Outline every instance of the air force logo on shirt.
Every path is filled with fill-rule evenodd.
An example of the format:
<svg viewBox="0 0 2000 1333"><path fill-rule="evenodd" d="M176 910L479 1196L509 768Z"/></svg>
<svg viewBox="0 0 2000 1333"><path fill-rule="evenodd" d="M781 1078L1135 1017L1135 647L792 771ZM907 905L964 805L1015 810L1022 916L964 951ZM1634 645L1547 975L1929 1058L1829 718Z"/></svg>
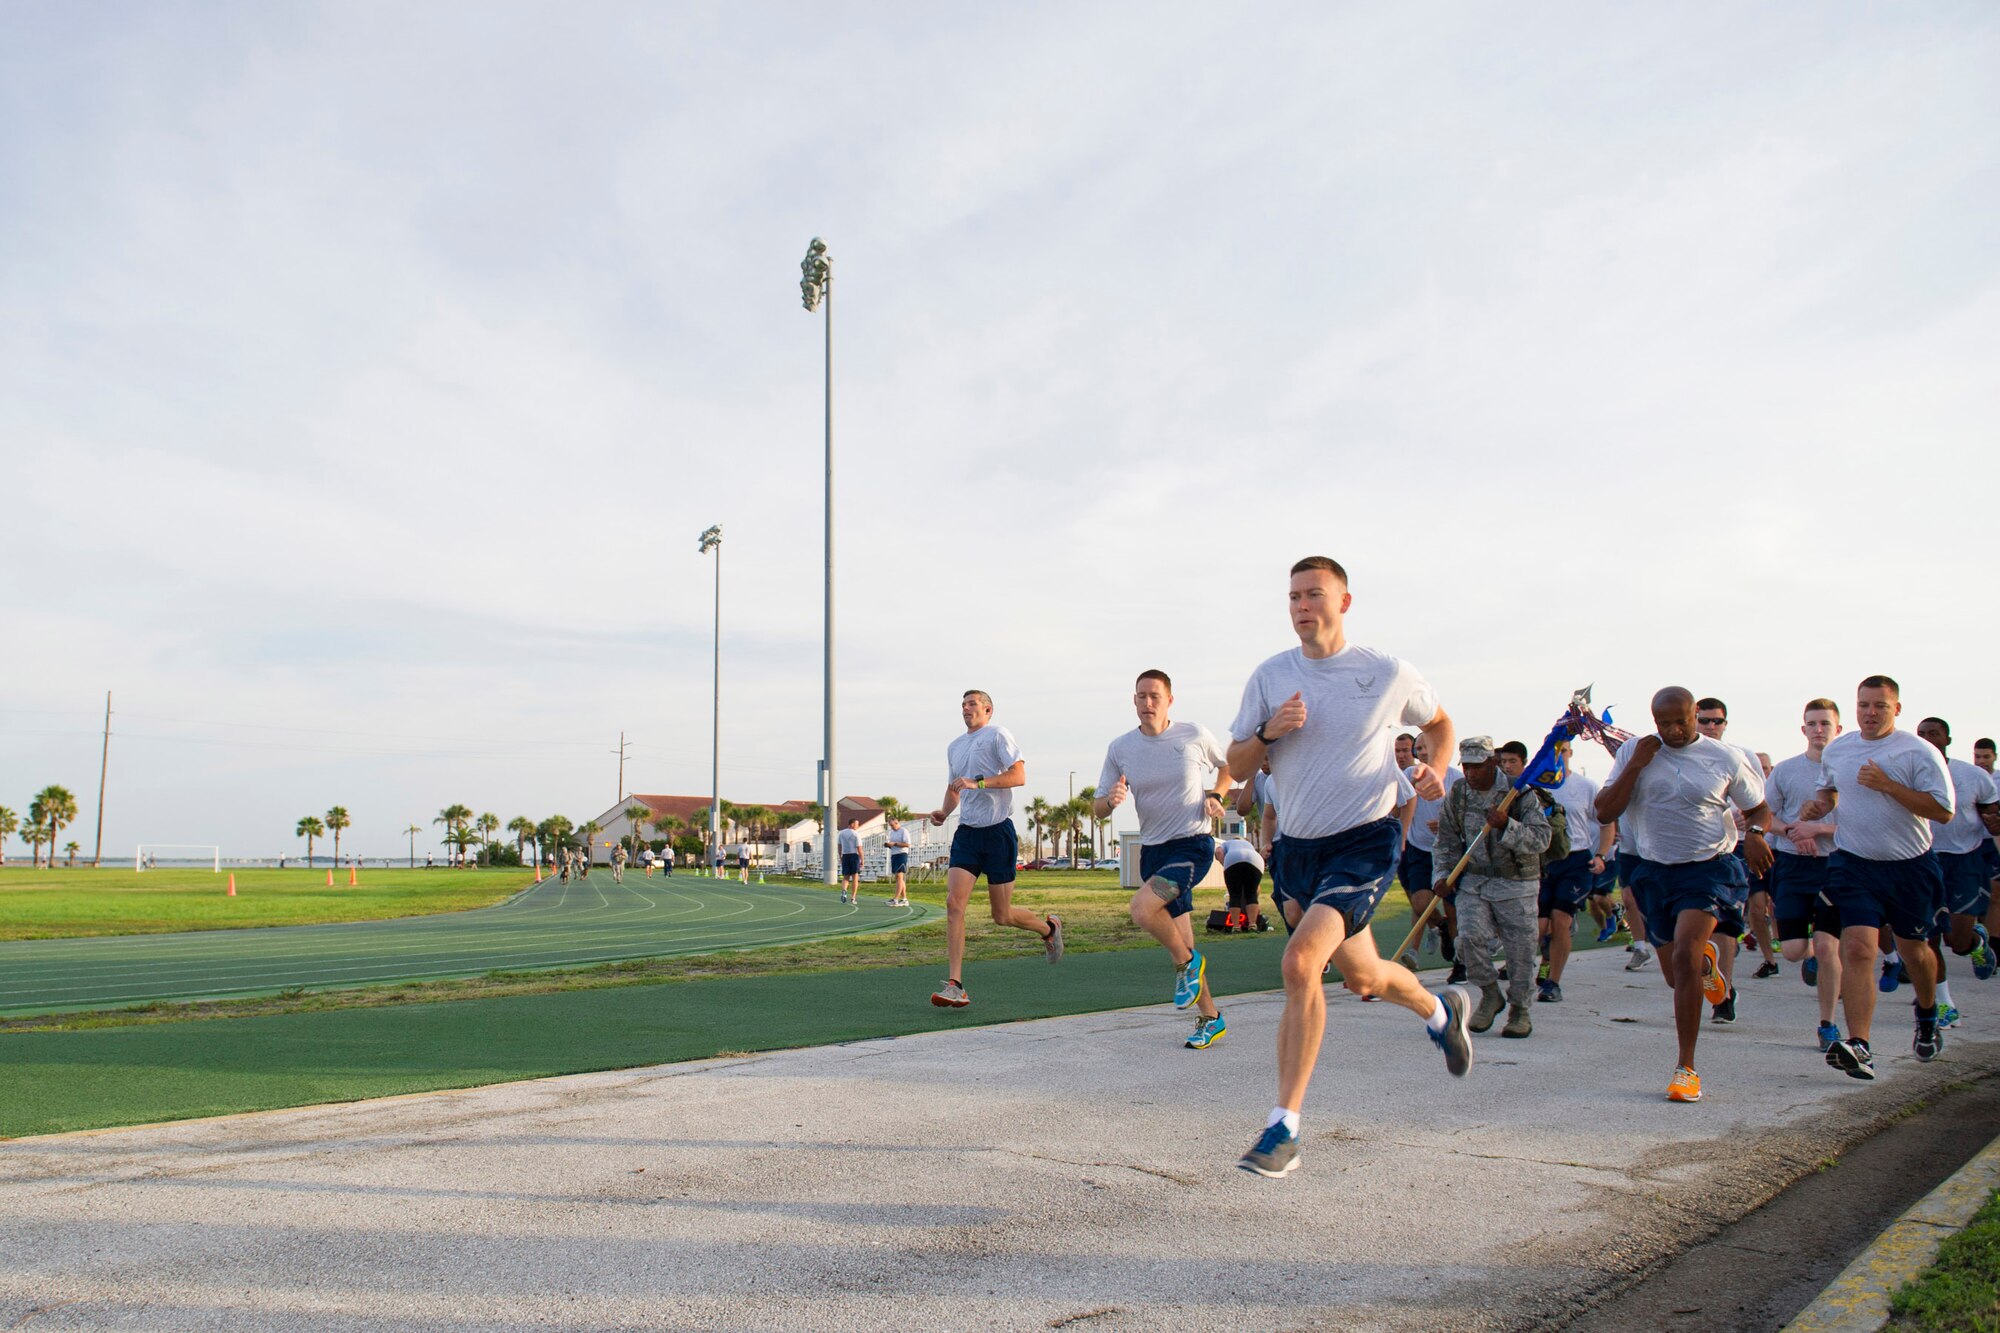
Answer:
<svg viewBox="0 0 2000 1333"><path fill-rule="evenodd" d="M1375 693L1374 687L1376 678L1370 677L1357 677L1355 679L1358 692L1364 695L1370 695Z"/></svg>

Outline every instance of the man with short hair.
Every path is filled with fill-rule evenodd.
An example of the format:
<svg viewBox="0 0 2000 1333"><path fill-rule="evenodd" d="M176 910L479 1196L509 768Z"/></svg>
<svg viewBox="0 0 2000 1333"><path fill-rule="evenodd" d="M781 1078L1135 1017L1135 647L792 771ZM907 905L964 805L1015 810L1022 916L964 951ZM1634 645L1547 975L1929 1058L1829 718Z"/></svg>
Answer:
<svg viewBox="0 0 2000 1333"><path fill-rule="evenodd" d="M624 844L620 843L615 847L611 857L612 870L614 883L622 883L622 876L628 861L628 853Z"/></svg>
<svg viewBox="0 0 2000 1333"><path fill-rule="evenodd" d="M1672 987L1679 1059L1667 1093L1669 1101L1698 1102L1703 1092L1694 1064L1703 997L1718 1005L1728 995L1713 937L1718 929L1739 931L1744 865L1729 854L1736 840L1731 808L1744 812L1749 831L1746 852L1749 866L1761 873L1769 868L1771 854L1763 835L1769 816L1760 773L1740 750L1698 734L1695 697L1687 689L1673 685L1656 692L1650 704L1656 731L1623 744L1596 802L1597 819L1607 823L1628 814L1643 856L1635 889L1651 941L1661 950L1663 972Z"/></svg>
<svg viewBox="0 0 2000 1333"><path fill-rule="evenodd" d="M894 893L890 905L908 907L907 882L911 836L899 817L891 813L886 820L888 830L884 840L889 859L889 869L894 881Z"/></svg>
<svg viewBox="0 0 2000 1333"><path fill-rule="evenodd" d="M931 998L934 1006L962 1008L971 1003L962 981L966 912L979 878L985 876L994 923L1034 933L1043 940L1048 961L1056 964L1063 954L1062 923L1054 914L1042 919L1011 904L1018 863L1018 835L1011 818L1012 791L1025 783L1025 761L1011 732L992 722L993 704L987 692L973 689L961 696L961 717L967 731L948 746L949 781L942 805L928 816L934 825L942 825L955 808L961 814L950 852L946 899L948 975L944 985Z"/></svg>
<svg viewBox="0 0 2000 1333"><path fill-rule="evenodd" d="M1857 688L1857 731L1833 737L1822 754L1821 790L1800 815L1815 822L1838 810L1826 890L1841 919L1842 998L1850 1035L1827 1048L1827 1063L1860 1080L1875 1077L1870 1041L1877 994L1874 970L1881 927L1889 927L1915 991L1916 1032L1912 1048L1920 1061L1932 1060L1944 1048L1936 1010L1936 957L1927 941L1944 906L1944 883L1933 847L1932 822L1949 823L1954 813L1951 778L1943 757L1933 746L1895 727L1901 710L1899 685L1885 674L1865 677Z"/></svg>
<svg viewBox="0 0 2000 1333"><path fill-rule="evenodd" d="M841 899L844 904L858 905L858 889L862 860L862 849L859 817L851 817L845 827L839 830L838 845L840 860L840 872L843 885Z"/></svg>
<svg viewBox="0 0 2000 1333"><path fill-rule="evenodd" d="M1991 890L1982 847L1990 846L1993 833L2000 830L2000 791L1991 775L1970 762L1949 758L1950 730L1945 720L1929 716L1918 724L1917 734L1944 755L1953 790L1953 819L1933 830L1934 846L1944 884L1944 902L1949 921L1944 934L1954 954L1969 958L1977 979L1988 980L1997 968L1984 921L1991 906ZM1937 995L1940 1028L1956 1027L1959 1015L1950 996L1943 953L1939 949Z"/></svg>
<svg viewBox="0 0 2000 1333"><path fill-rule="evenodd" d="M1282 961L1287 1001L1278 1027L1278 1098L1264 1131L1238 1164L1247 1171L1275 1178L1296 1169L1302 1103L1324 1036L1326 1009L1323 974L1329 962L1339 967L1347 989L1365 998L1376 994L1418 1014L1454 1077L1464 1075L1472 1060L1468 997L1456 987L1434 996L1404 966L1382 958L1368 925L1384 892L1381 879L1398 857L1401 825L1390 815L1398 800L1391 727L1417 726L1434 756L1452 753L1453 724L1427 682L1401 658L1347 642L1343 622L1352 602L1346 571L1331 558L1314 556L1293 565L1288 593L1289 618L1299 646L1264 661L1247 682L1226 758L1232 772L1255 772L1268 755L1278 814L1274 898L1294 931ZM1443 786L1434 766L1417 765L1412 783L1418 796L1441 797Z"/></svg>
<svg viewBox="0 0 2000 1333"><path fill-rule="evenodd" d="M1180 1010L1195 1004L1200 1018L1184 1046L1203 1050L1226 1035L1227 1027L1206 980L1207 957L1193 947L1193 890L1214 863L1213 821L1222 817L1230 783L1226 759L1215 737L1201 725L1170 720L1173 698L1170 679L1164 671L1151 668L1136 678L1133 699L1139 725L1110 743L1093 802L1094 818L1105 819L1130 796L1139 820L1141 883L1128 906L1133 922L1165 947L1176 966L1173 1001Z"/></svg>
<svg viewBox="0 0 2000 1333"><path fill-rule="evenodd" d="M1833 1014L1842 989L1839 915L1826 893L1828 859L1833 849L1833 821L1801 819L1801 810L1818 795L1823 749L1842 730L1838 705L1829 698L1814 698L1804 705L1801 727L1807 750L1775 765L1766 784L1766 799L1772 810L1774 864L1769 876L1778 938L1785 960L1800 963L1802 979L1818 988L1819 1025L1815 1036L1822 1053L1842 1036Z"/></svg>
<svg viewBox="0 0 2000 1333"><path fill-rule="evenodd" d="M1504 1006L1509 1012L1504 1037L1525 1038L1532 1034L1530 1008L1535 992L1536 912L1542 853L1550 847L1551 822L1542 802L1524 794L1508 801L1510 784L1500 780L1501 769L1491 737L1474 736L1459 742L1459 757L1464 776L1447 793L1440 808L1434 874L1434 891L1451 897L1458 904L1461 950L1471 982L1480 988L1481 1001L1468 1023L1469 1032L1485 1033ZM1496 942L1505 948L1510 989L1503 999L1492 957ZM1468 849L1472 853L1455 891L1446 881Z"/></svg>

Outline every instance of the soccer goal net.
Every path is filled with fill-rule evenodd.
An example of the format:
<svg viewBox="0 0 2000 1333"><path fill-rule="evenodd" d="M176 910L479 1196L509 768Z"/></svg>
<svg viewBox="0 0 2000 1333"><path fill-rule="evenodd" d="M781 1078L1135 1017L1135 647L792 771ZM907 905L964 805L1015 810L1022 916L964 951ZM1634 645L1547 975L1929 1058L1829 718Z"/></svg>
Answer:
<svg viewBox="0 0 2000 1333"><path fill-rule="evenodd" d="M139 844L135 857L135 872L158 868L163 864L198 867L204 865L216 872L220 871L219 845L195 844L153 844Z"/></svg>

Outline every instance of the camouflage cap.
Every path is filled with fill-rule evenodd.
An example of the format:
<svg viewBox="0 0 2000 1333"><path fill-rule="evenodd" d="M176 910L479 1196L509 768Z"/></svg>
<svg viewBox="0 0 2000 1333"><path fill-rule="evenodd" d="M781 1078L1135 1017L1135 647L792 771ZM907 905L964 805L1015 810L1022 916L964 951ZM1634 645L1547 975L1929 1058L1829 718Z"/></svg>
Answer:
<svg viewBox="0 0 2000 1333"><path fill-rule="evenodd" d="M1459 741L1459 756L1461 763L1481 763L1491 761L1496 755L1496 744L1490 736L1477 735L1464 738Z"/></svg>

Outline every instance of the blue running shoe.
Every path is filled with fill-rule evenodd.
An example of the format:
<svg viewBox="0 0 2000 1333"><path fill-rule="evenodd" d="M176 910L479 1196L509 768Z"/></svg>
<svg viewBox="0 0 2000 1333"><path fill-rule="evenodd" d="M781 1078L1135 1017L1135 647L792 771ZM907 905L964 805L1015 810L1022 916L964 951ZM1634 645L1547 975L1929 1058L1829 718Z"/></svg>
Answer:
<svg viewBox="0 0 2000 1333"><path fill-rule="evenodd" d="M1212 1045L1226 1035L1228 1028L1220 1012L1214 1018L1199 1021L1193 1033L1184 1044L1187 1048L1204 1049Z"/></svg>
<svg viewBox="0 0 2000 1333"><path fill-rule="evenodd" d="M1472 1063L1473 1054L1469 1027L1471 1006L1469 996L1464 987L1450 986L1439 994L1440 1003L1444 1006L1446 1023L1443 1031L1426 1031L1435 1046L1445 1054L1448 1072L1455 1077L1463 1077Z"/></svg>
<svg viewBox="0 0 2000 1333"><path fill-rule="evenodd" d="M1969 957L1976 978L1983 981L1991 978L2000 967L2000 962L1991 946L1987 929L1983 924L1975 924L1974 929L1976 944Z"/></svg>
<svg viewBox="0 0 2000 1333"><path fill-rule="evenodd" d="M1959 1027L1960 1013L1955 1006L1941 1003L1937 1007L1937 1024L1940 1029L1949 1029Z"/></svg>
<svg viewBox="0 0 2000 1333"><path fill-rule="evenodd" d="M1253 1146L1239 1161L1239 1168L1268 1178L1279 1178L1298 1168L1297 1141L1281 1121L1266 1128Z"/></svg>
<svg viewBox="0 0 2000 1333"><path fill-rule="evenodd" d="M1838 1025L1830 1022L1825 1022L1818 1025L1817 1032L1818 1049L1824 1053L1835 1043L1841 1040L1841 1034Z"/></svg>
<svg viewBox="0 0 2000 1333"><path fill-rule="evenodd" d="M1615 912L1607 916L1597 936L1597 943L1601 944L1609 941L1621 929L1621 923L1619 914Z"/></svg>
<svg viewBox="0 0 2000 1333"><path fill-rule="evenodd" d="M1194 951L1187 963L1177 970L1174 989L1174 1006L1183 1009L1193 1004L1198 998L1205 973L1205 957L1200 951Z"/></svg>
<svg viewBox="0 0 2000 1333"><path fill-rule="evenodd" d="M1817 958L1809 956L1802 964L1801 969L1802 979L1806 985L1816 987L1817 982L1818 964Z"/></svg>
<svg viewBox="0 0 2000 1333"><path fill-rule="evenodd" d="M1899 963L1892 961L1884 961L1878 983L1878 991L1884 994L1893 993L1899 985L1898 976Z"/></svg>

